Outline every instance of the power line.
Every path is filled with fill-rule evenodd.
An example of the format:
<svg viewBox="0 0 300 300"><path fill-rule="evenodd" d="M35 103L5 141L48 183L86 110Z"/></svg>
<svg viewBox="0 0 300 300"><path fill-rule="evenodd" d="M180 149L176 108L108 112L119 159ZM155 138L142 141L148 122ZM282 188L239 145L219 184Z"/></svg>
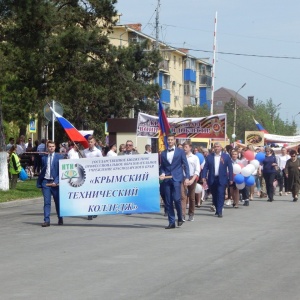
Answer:
<svg viewBox="0 0 300 300"><path fill-rule="evenodd" d="M251 54L239 53L227 52L217 51L218 54L230 55L239 56L253 57L266 58L286 59L299 60L300 58L300 57L286 56L265 55ZM214 51L209 50L193 49L186 49L188 50L198 52L212 53Z"/></svg>
<svg viewBox="0 0 300 300"><path fill-rule="evenodd" d="M257 74L263 77L274 80L275 81L288 85L298 88L300 88L300 86L298 85L292 84L292 83L281 80L267 75L261 73L250 69L239 65L235 63L222 59L221 60L225 62L233 65L242 69L246 70L255 74Z"/></svg>

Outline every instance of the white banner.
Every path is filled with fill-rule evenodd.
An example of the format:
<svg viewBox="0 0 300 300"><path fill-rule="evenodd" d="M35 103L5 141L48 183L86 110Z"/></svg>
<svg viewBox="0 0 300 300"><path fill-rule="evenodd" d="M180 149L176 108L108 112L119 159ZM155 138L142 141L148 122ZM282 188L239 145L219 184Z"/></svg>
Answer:
<svg viewBox="0 0 300 300"><path fill-rule="evenodd" d="M126 155L114 157L105 157L59 160L60 174L59 191L60 193L60 216L72 216L110 214L140 213L149 212L160 212L158 154L147 154L145 155Z"/></svg>

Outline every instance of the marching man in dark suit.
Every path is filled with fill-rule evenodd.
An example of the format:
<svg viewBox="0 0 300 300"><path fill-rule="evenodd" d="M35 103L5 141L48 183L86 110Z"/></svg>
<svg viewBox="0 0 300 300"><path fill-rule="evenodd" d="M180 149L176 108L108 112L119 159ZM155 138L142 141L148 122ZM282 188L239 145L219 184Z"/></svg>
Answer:
<svg viewBox="0 0 300 300"><path fill-rule="evenodd" d="M57 214L58 218L58 225L63 225L63 219L59 213L59 186L58 188L59 180L59 160L64 158L63 156L55 152L55 143L52 141L48 141L47 144L48 151L48 155L43 156L41 165L42 169L37 181L37 187L42 189L42 191L44 198L44 223L40 226L45 227L50 227L51 199L51 195L53 196L55 204Z"/></svg>
<svg viewBox="0 0 300 300"><path fill-rule="evenodd" d="M207 156L205 164L203 170L202 175L204 184L207 181L210 190L212 194L213 204L216 208L216 215L221 218L224 204L225 196L225 190L229 179L230 186L233 182L233 169L231 159L229 155L221 152L222 148L220 143L216 142L214 145L214 153Z"/></svg>
<svg viewBox="0 0 300 300"><path fill-rule="evenodd" d="M164 180L164 184L163 184L165 200L167 208L168 213L169 225L164 229L171 229L175 228L175 214L173 206L173 202L175 203L175 207L177 212L178 222L178 226L181 226L183 223L182 215L181 198L181 184L184 179L186 185L188 185L190 176L189 168L185 152L181 149L175 147L175 137L172 133L167 136L168 148L161 153L160 180ZM171 176L171 178L164 178L167 176ZM186 171L184 176L183 169Z"/></svg>

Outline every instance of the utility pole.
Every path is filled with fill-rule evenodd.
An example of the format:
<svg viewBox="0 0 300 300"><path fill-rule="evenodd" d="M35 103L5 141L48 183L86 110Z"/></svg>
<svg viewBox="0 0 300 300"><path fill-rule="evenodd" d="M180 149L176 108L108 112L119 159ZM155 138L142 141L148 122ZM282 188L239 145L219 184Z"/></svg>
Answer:
<svg viewBox="0 0 300 300"><path fill-rule="evenodd" d="M158 50L159 46L159 12L160 4L160 0L158 0L158 2L156 10L156 19L155 24L156 34L156 38L155 49Z"/></svg>
<svg viewBox="0 0 300 300"><path fill-rule="evenodd" d="M233 128L233 132L232 137L234 141L236 137L236 125L237 109L237 97L238 93L241 89L245 87L246 83L244 83L236 92L234 98L234 115Z"/></svg>

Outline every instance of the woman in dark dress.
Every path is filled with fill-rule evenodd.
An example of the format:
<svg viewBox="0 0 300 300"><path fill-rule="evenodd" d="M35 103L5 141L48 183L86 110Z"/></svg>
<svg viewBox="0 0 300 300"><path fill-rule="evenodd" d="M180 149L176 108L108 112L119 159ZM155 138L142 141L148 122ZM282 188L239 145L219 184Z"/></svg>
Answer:
<svg viewBox="0 0 300 300"><path fill-rule="evenodd" d="M289 154L290 154L291 158L287 160L285 168L285 172L287 179L288 186L288 190L292 192L293 200L295 203L298 199L298 196L300 184L299 172L300 168L300 161L297 156L297 152L295 150L291 150Z"/></svg>
<svg viewBox="0 0 300 300"><path fill-rule="evenodd" d="M273 195L274 197L274 189L273 184L275 177L277 170L276 172L277 163L276 158L272 149L268 147L265 149L266 154L265 158L262 163L263 169L263 176L265 180L267 193L268 195L268 202L272 202L274 200Z"/></svg>

